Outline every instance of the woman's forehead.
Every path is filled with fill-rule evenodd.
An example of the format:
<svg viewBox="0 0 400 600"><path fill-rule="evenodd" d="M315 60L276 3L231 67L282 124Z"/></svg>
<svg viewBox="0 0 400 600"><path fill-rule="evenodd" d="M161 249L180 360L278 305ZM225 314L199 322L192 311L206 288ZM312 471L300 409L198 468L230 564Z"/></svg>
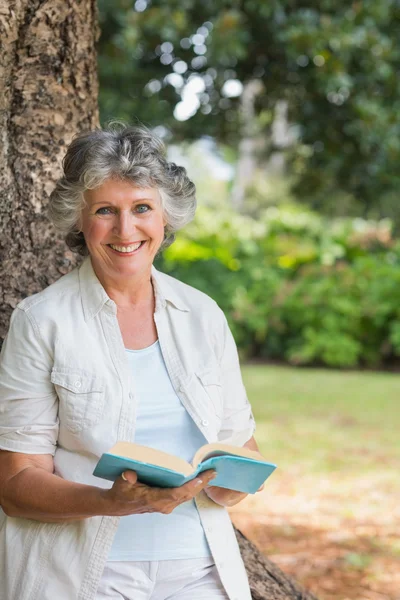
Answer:
<svg viewBox="0 0 400 600"><path fill-rule="evenodd" d="M161 199L159 191L156 187L150 187L136 186L133 182L125 180L116 180L112 179L106 181L101 185L85 192L85 199L92 205L96 203L105 201L112 202L134 202L144 200L160 201Z"/></svg>

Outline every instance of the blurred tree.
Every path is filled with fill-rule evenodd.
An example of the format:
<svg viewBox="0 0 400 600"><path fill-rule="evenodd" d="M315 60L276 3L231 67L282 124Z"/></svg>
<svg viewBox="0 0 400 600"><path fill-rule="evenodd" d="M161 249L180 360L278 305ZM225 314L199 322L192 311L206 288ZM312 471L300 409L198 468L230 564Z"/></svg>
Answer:
<svg viewBox="0 0 400 600"><path fill-rule="evenodd" d="M276 103L286 101L289 121L296 125L298 143L293 146L289 156L296 179L296 194L305 198L316 208L326 207L327 198L336 204L332 211L365 213L371 216L389 215L397 213L397 191L400 181L397 165L400 157L400 48L398 42L400 22L400 4L398 0L367 0L350 3L339 0L324 0L319 3L308 3L301 0L219 0L99 0L102 35L99 46L100 86L100 106L103 119L122 118L131 121L137 118L153 126L162 125L172 130L176 138L189 139L207 134L237 147L242 133L239 101L243 88L250 81L259 79L264 91L254 99L258 126L268 142L267 153L275 152L270 135Z"/></svg>

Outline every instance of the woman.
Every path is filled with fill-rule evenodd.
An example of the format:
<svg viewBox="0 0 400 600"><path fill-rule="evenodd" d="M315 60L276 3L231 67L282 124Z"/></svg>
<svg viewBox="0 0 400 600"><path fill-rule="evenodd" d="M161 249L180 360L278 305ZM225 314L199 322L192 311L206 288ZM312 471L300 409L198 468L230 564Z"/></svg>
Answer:
<svg viewBox="0 0 400 600"><path fill-rule="evenodd" d="M153 261L158 252L174 241L174 233L193 218L195 207L195 188L184 169L166 161L162 143L146 129L130 127L88 133L73 140L64 161L64 173L50 199L50 213L55 226L64 233L69 247L87 256L82 265L43 291L22 301L13 313L0 364L0 600L91 600L110 599L145 600L251 599L249 586L226 507L237 503L246 495L209 485L215 473L209 471L178 489L161 489L138 483L134 472L126 472L112 485L91 475L101 454L122 439L148 445L191 459L201 444L218 440L255 449L254 422L241 379L236 348L222 311L204 294L154 269Z"/></svg>

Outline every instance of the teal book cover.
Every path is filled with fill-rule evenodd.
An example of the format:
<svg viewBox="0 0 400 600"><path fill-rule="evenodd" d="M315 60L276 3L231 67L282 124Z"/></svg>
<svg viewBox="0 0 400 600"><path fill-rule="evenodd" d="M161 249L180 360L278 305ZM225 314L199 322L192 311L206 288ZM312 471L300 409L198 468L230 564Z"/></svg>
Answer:
<svg viewBox="0 0 400 600"><path fill-rule="evenodd" d="M210 469L216 470L217 476L209 485L226 488L251 494L255 493L276 468L275 464L242 456L238 456L231 454L219 454L207 458L194 469L187 463L192 472L185 474L177 470L154 464L145 461L118 455L109 452L102 455L93 473L97 477L113 481L126 470L136 471L139 482L158 487L178 487L193 479L203 471Z"/></svg>

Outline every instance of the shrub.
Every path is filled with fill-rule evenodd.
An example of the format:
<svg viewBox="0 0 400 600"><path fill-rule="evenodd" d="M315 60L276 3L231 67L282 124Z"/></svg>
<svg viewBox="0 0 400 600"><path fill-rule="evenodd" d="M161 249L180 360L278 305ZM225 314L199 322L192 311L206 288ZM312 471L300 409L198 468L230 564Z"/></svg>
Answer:
<svg viewBox="0 0 400 600"><path fill-rule="evenodd" d="M257 220L225 211L217 213L209 208L200 210L196 221L185 230L159 260L160 268L212 296L226 313L242 355L283 359L297 365L322 364L337 367L353 367L365 364L378 365L400 354L400 245L391 238L391 224L386 220L379 222L344 219L328 223L316 214L292 207L284 209L270 208Z"/></svg>

